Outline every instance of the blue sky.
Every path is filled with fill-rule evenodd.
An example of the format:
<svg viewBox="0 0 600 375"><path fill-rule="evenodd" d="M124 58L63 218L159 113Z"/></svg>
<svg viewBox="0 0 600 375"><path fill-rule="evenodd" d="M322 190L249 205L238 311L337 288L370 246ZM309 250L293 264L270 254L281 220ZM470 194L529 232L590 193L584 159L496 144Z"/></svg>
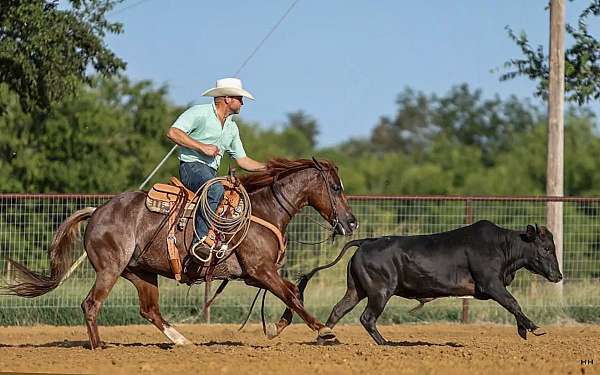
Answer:
<svg viewBox="0 0 600 375"><path fill-rule="evenodd" d="M501 1L409 1L300 0L288 16L239 74L246 88L255 95L257 101L247 101L240 115L246 120L255 121L264 126L276 126L285 121L286 113L301 109L318 120L321 132L318 145L327 146L355 137L367 136L381 115L393 115L396 109L395 97L405 87L429 93L445 94L452 86L465 82L473 88L480 88L488 98L498 93L502 98L512 94L525 98L533 98L534 84L524 78L503 82L498 81L499 73L494 71L510 58L520 56L520 51L508 38L504 27L509 24L515 31L525 30L533 44L548 44L548 13L545 9L546 1L505 0ZM293 1L228 1L226 7L220 1L177 0L171 1L147 0L142 2L127 0L115 9L109 19L124 23L125 34L107 36L107 45L128 62L127 75L136 80L147 79L169 86L171 100L176 104L207 103L208 99L200 96L201 92L213 86L215 79L232 75L288 8ZM567 1L567 20L573 24L588 0Z"/></svg>

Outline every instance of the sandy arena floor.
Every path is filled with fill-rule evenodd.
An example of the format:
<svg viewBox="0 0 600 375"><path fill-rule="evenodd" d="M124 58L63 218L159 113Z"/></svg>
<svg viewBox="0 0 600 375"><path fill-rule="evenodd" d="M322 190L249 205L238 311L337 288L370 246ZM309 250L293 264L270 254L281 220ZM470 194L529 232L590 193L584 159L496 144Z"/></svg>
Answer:
<svg viewBox="0 0 600 375"><path fill-rule="evenodd" d="M197 373L224 374L345 374L349 373L378 374L404 373L411 374L430 374L434 373L455 374L477 373L494 374L585 374L600 373L600 325L543 326L548 335L538 337L530 336L526 342L519 338L514 326L441 324L381 326L380 331L394 345L376 346L361 326L338 326L335 330L342 345L321 347L314 345L315 335L305 325L295 324L287 329L280 338L269 340L263 336L259 325L251 325L239 334L235 325L181 325L177 327L181 333L194 342L194 346L174 347L152 326L99 327L102 339L111 344L109 348L93 351L88 349L86 330L83 326L71 327L38 326L34 327L0 327L0 372L93 373L125 373L174 374Z"/></svg>

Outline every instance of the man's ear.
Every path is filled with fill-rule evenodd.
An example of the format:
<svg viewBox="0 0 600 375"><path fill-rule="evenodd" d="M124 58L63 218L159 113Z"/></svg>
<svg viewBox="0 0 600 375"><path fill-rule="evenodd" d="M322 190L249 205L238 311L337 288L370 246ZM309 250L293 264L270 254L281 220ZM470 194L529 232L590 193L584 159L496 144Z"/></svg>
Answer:
<svg viewBox="0 0 600 375"><path fill-rule="evenodd" d="M527 242L532 242L535 240L536 234L536 229L534 226L530 225L528 225L526 230L524 234L522 236L523 240Z"/></svg>

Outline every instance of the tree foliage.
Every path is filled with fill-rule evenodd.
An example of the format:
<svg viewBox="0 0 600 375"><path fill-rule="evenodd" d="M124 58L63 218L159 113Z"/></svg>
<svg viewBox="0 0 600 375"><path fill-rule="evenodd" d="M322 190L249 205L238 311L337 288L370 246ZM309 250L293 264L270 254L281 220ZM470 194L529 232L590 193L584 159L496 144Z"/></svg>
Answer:
<svg viewBox="0 0 600 375"><path fill-rule="evenodd" d="M83 81L89 83L93 73L109 76L116 75L126 64L104 45L103 38L107 33L119 34L122 30L122 24L108 22L105 17L115 4L115 0L70 0L70 9L60 10L58 1L32 0L3 0L0 9L0 83L4 83L8 89L16 95L20 102L23 112L48 111L51 105L76 92Z"/></svg>
<svg viewBox="0 0 600 375"><path fill-rule="evenodd" d="M566 32L573 40L573 44L565 50L565 90L567 100L577 103L581 105L593 100L600 100L600 41L589 32L588 23L596 17L600 16L600 0L592 0L589 6L583 10L579 16L577 26L567 25ZM518 36L508 25L506 28L509 36L520 48L524 57L512 59L505 63L505 68L514 69L504 74L499 78L504 81L520 76L525 76L538 82L535 94L543 98L547 98L548 92L549 67L548 58L541 45L534 49L530 44L526 32L521 32Z"/></svg>
<svg viewBox="0 0 600 375"><path fill-rule="evenodd" d="M369 138L348 140L327 148L319 148L314 144L319 125L315 119L302 112L291 114L283 125L271 128L237 119L246 151L253 159L264 160L275 157L304 158L314 155L334 160L338 164L347 191L352 194L398 194L541 195L545 192L546 119L539 108L515 97L490 99L465 85L458 85L443 95L429 95L407 88L398 95L396 115L382 118L374 128ZM54 106L41 120L23 110L17 96L5 86L0 86L0 101L7 109L0 121L0 192L117 192L137 188L173 145L164 133L186 106L176 106L169 101L167 87L157 87L148 81L132 82L124 77L109 79L97 77L92 86L80 85L73 96ZM600 193L600 179L596 172L600 167L600 137L597 132L595 114L584 109L566 111L565 152L565 189L567 195L595 195ZM163 181L178 173L177 159L173 156L155 177L153 181ZM221 172L225 173L231 161L224 159Z"/></svg>

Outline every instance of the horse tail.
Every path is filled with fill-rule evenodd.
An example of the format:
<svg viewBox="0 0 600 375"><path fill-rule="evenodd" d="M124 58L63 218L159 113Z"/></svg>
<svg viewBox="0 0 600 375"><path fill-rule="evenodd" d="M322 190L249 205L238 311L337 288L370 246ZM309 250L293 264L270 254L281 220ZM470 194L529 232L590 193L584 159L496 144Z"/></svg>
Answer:
<svg viewBox="0 0 600 375"><path fill-rule="evenodd" d="M40 296L47 293L59 286L72 263L72 253L74 241L79 237L79 232L80 224L91 217L96 208L94 207L87 207L76 212L64 221L59 227L52 241L49 251L48 250L51 264L49 277L33 271L13 260L7 259L10 264L15 268L16 272L15 279L16 283L7 285L0 289L0 294L16 295L22 297L31 298Z"/></svg>
<svg viewBox="0 0 600 375"><path fill-rule="evenodd" d="M350 241L344 245L336 259L329 263L325 265L319 266L315 268L309 272L299 277L298 282L299 293L303 298L303 294L306 287L311 278L318 272L331 267L338 263L345 254L349 248L354 247L360 247L363 242L370 240L371 239L360 239L356 240Z"/></svg>

